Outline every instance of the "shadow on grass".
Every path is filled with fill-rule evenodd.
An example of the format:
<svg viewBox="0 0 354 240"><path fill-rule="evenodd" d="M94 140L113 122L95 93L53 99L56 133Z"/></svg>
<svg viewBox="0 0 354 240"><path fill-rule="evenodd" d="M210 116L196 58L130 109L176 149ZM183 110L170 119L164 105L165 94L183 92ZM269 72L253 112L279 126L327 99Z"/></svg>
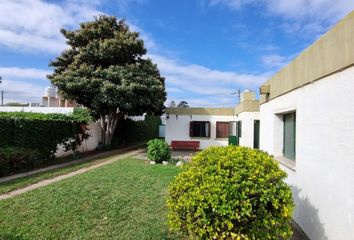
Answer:
<svg viewBox="0 0 354 240"><path fill-rule="evenodd" d="M300 226L307 235L307 238L301 230L295 231L292 240L313 239L317 239L326 240L328 239L325 233L324 225L319 218L318 214L319 210L313 206L308 197L304 198L300 196L301 189L295 186L291 186L293 195L294 203L295 201L296 206L294 214L294 218L301 219L301 224Z"/></svg>
<svg viewBox="0 0 354 240"><path fill-rule="evenodd" d="M0 232L0 240L23 240L27 239L20 236L16 236L12 234L6 234L8 233L2 234Z"/></svg>

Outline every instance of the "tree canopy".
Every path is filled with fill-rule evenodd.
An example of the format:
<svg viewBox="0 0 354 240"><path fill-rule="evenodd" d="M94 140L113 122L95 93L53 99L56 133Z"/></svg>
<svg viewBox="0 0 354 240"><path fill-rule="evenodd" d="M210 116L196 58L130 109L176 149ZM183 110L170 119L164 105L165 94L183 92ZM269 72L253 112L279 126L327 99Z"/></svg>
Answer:
<svg viewBox="0 0 354 240"><path fill-rule="evenodd" d="M160 74L156 64L150 59L145 57L146 51L143 40L139 37L139 33L130 31L128 25L122 20L118 21L115 17L100 15L91 22L81 23L79 30L61 30L69 47L58 57L49 63L54 69L54 73L48 76L52 84L56 86L63 97L81 104L90 109L100 117L103 134L103 143L108 146L112 135L120 117L126 115L139 115L145 113L161 113L166 96L164 79Z"/></svg>

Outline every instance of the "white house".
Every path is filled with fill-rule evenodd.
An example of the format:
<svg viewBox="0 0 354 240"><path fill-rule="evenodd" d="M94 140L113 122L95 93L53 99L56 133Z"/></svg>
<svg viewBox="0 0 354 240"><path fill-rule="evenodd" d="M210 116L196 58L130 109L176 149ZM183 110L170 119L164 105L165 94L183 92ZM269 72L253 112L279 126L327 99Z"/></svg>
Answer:
<svg viewBox="0 0 354 240"><path fill-rule="evenodd" d="M317 240L323 239L343 240L354 239L354 11L311 46L304 51L292 62L261 86L260 113L261 123L260 148L275 156L288 174L287 182L292 186L296 209L293 217L310 239Z"/></svg>
<svg viewBox="0 0 354 240"><path fill-rule="evenodd" d="M235 108L166 108L166 121L165 140L169 145L173 141L199 141L201 149L211 146L225 146L229 144L229 141L239 145L258 148L259 144L259 103L254 92L246 91L241 94L241 103Z"/></svg>

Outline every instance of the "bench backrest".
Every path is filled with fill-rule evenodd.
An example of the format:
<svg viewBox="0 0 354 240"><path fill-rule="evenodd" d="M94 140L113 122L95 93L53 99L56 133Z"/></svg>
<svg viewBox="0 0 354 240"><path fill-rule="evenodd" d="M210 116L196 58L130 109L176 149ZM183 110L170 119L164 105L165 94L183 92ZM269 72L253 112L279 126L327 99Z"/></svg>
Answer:
<svg viewBox="0 0 354 240"><path fill-rule="evenodd" d="M198 141L172 141L171 144L174 147L188 147L199 148L200 144L200 142Z"/></svg>

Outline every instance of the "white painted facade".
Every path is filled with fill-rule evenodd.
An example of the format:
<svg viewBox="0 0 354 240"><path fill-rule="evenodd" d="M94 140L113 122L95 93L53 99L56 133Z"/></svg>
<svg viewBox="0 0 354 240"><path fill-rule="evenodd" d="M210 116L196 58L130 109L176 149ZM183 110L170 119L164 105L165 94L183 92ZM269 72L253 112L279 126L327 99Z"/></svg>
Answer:
<svg viewBox="0 0 354 240"><path fill-rule="evenodd" d="M260 119L260 115L259 112L241 112L236 118L236 120L242 122L242 134L240 138L239 139L239 145L242 146L253 148L254 146L254 121Z"/></svg>
<svg viewBox="0 0 354 240"><path fill-rule="evenodd" d="M188 115L181 115L169 114L169 116L166 120L166 127L165 138L166 142L170 145L172 140L189 141L200 141L200 148L202 149L206 148L210 146L228 146L228 139L216 139L216 121L225 122L233 121L236 118L232 116L226 116L204 115ZM190 121L210 121L210 138L199 138L195 137L191 138L189 135Z"/></svg>
<svg viewBox="0 0 354 240"><path fill-rule="evenodd" d="M259 112L243 112L237 115L239 116L205 115L183 115L169 114L169 116L166 120L166 127L165 138L166 142L170 145L172 140L189 141L200 141L200 148L202 149L206 148L210 146L228 146L228 138L216 138L216 122L242 121L242 134L239 140L240 146L245 146L253 148L254 120L259 120ZM210 138L206 138L190 137L189 135L190 121L209 121L211 126L210 133Z"/></svg>
<svg viewBox="0 0 354 240"><path fill-rule="evenodd" d="M346 69L275 98L265 103L260 106L260 148L277 157L282 156L283 132L283 121L279 114L291 111L296 111L296 156L295 165L289 167L284 164L280 165L288 174L287 182L292 186L296 208L293 217L310 239L315 240L325 239L334 240L348 240L354 238L354 101L354 66Z"/></svg>

